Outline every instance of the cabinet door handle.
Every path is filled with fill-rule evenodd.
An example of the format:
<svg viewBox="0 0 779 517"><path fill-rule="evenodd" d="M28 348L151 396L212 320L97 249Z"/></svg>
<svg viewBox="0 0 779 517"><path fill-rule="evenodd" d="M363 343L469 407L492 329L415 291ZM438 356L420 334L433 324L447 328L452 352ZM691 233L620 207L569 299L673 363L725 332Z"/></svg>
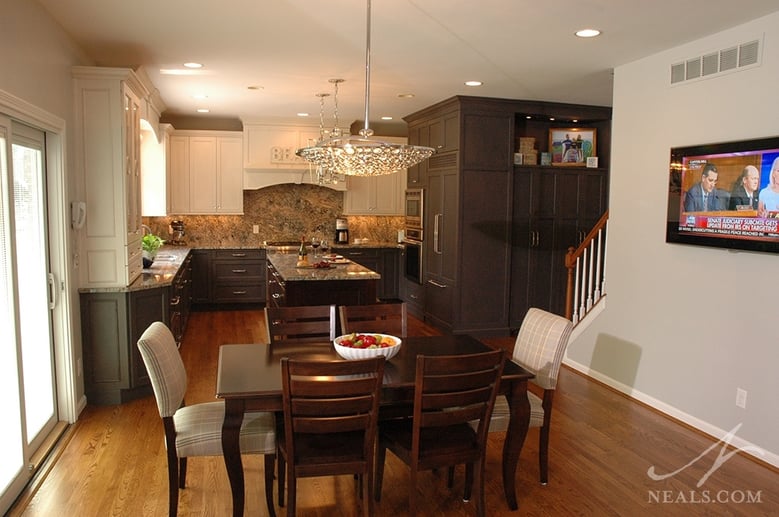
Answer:
<svg viewBox="0 0 779 517"><path fill-rule="evenodd" d="M351 257L352 256L359 256L363 255L363 252L350 252L347 254Z"/></svg>
<svg viewBox="0 0 779 517"><path fill-rule="evenodd" d="M234 257L245 257L246 255L246 253L232 253L231 255Z"/></svg>
<svg viewBox="0 0 779 517"><path fill-rule="evenodd" d="M175 306L179 305L181 301L181 297L179 296L177 296L170 300L170 306Z"/></svg>
<svg viewBox="0 0 779 517"><path fill-rule="evenodd" d="M273 293L272 296L272 298L276 299L280 299L282 296L281 294L277 293Z"/></svg>
<svg viewBox="0 0 779 517"><path fill-rule="evenodd" d="M245 273L248 271L245 269L233 269L232 272L235 273L240 274Z"/></svg>
<svg viewBox="0 0 779 517"><path fill-rule="evenodd" d="M442 253L441 251L439 235L440 227L441 226L440 219L442 218L442 214L438 213L440 214L435 214L434 221L434 229L433 233L434 239L434 252L438 254Z"/></svg>
<svg viewBox="0 0 779 517"><path fill-rule="evenodd" d="M441 288L447 288L448 286L444 284L442 284L433 280L428 280L428 283L436 287Z"/></svg>

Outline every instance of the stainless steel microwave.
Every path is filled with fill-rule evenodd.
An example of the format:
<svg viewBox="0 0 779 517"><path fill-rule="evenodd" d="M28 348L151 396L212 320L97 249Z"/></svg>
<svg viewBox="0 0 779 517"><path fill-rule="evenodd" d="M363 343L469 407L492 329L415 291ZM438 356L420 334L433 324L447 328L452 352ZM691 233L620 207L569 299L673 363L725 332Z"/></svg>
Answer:
<svg viewBox="0 0 779 517"><path fill-rule="evenodd" d="M406 228L423 230L424 212L424 189L418 188L407 189L405 193L405 224Z"/></svg>

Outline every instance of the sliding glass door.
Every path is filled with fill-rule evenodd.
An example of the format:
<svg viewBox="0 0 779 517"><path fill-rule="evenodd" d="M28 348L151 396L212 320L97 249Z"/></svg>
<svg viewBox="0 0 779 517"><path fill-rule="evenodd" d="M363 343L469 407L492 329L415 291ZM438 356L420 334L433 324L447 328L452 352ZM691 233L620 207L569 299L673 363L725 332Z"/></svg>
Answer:
<svg viewBox="0 0 779 517"><path fill-rule="evenodd" d="M0 116L0 345L0 412L3 416L4 440L0 441L0 485L3 491L3 498L17 486L27 482L33 455L57 422L56 393L51 311L56 305L56 284L49 270L46 199L45 136L43 132Z"/></svg>

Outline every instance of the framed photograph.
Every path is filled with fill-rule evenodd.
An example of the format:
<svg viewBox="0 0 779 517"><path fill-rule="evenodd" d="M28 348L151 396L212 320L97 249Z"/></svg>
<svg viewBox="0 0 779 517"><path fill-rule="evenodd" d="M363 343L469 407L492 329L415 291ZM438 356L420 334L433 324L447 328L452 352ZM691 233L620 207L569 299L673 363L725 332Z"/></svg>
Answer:
<svg viewBox="0 0 779 517"><path fill-rule="evenodd" d="M553 128L549 130L549 151L551 154L551 165L566 166L585 166L588 158L597 156L596 151L596 129L592 128Z"/></svg>

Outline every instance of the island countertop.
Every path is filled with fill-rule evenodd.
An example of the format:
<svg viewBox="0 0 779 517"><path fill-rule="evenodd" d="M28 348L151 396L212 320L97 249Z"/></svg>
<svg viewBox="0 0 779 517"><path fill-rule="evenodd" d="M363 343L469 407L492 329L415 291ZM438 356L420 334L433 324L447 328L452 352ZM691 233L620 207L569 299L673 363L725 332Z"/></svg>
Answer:
<svg viewBox="0 0 779 517"><path fill-rule="evenodd" d="M296 267L297 259L297 254L275 253L268 253L267 259L281 276L284 281L292 282L299 281L370 280L380 280L380 274L352 261L344 264L332 264L330 268L315 268L311 267L303 268ZM314 259L309 258L311 265Z"/></svg>

